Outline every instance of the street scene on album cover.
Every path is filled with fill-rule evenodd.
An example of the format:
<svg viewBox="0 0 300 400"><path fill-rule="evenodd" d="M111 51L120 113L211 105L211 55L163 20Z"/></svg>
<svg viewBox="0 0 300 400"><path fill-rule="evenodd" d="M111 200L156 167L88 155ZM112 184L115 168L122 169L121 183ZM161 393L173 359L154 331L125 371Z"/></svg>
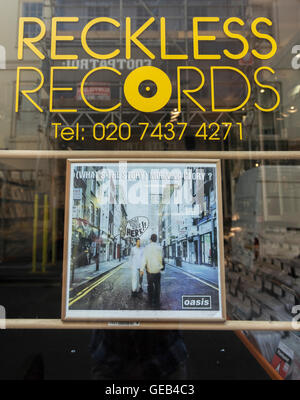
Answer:
<svg viewBox="0 0 300 400"><path fill-rule="evenodd" d="M108 164L77 164L72 166L71 175L70 229L69 238L68 271L68 310L135 310L198 311L202 313L220 310L218 243L218 223L216 189L216 169L214 165L188 164Z"/></svg>

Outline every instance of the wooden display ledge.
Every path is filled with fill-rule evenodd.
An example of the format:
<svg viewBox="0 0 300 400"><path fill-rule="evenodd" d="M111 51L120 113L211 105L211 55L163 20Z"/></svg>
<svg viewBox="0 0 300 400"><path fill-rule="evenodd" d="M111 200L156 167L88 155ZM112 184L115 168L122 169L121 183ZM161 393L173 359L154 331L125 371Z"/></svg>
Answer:
<svg viewBox="0 0 300 400"><path fill-rule="evenodd" d="M69 321L65 322L58 319L6 319L6 329L83 329L140 329L144 330L148 329L155 330L159 329L180 330L205 330L232 331L243 330L288 331L300 331L300 322L297 323L297 330L293 327L291 322L277 321L239 321L229 320L225 322L160 322L151 321L147 322L141 322L135 325L131 322L120 322L118 325L115 321L109 322L97 322Z"/></svg>
<svg viewBox="0 0 300 400"><path fill-rule="evenodd" d="M263 356L260 352L248 339L243 332L239 331L234 332L237 336L246 347L248 350L257 361L270 377L273 380L283 380L283 379L280 375L272 366Z"/></svg>
<svg viewBox="0 0 300 400"><path fill-rule="evenodd" d="M0 159L10 159L17 158L32 159L36 158L55 159L87 159L112 158L133 159L147 157L154 159L158 159L168 155L169 160L173 159L183 159L187 156L181 151L113 151L109 150L103 151L91 151L83 150L79 151L51 150L0 150ZM226 159L230 160L241 159L250 159L257 160L261 159L278 160L292 159L296 160L300 159L300 151L190 151L190 158L209 159Z"/></svg>

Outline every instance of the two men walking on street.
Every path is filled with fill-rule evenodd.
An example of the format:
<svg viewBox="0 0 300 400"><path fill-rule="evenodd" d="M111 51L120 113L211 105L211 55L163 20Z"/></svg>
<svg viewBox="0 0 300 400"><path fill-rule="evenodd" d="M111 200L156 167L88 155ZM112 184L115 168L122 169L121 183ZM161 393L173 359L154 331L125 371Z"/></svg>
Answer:
<svg viewBox="0 0 300 400"><path fill-rule="evenodd" d="M138 293L143 291L142 287L143 275L146 269L148 288L148 304L151 309L160 309L160 290L161 272L164 268L163 263L163 257L162 248L157 243L157 235L152 233L150 240L150 244L148 244L144 250L140 246L140 239L136 239L136 246L132 248L130 258L132 285L132 297L137 297Z"/></svg>

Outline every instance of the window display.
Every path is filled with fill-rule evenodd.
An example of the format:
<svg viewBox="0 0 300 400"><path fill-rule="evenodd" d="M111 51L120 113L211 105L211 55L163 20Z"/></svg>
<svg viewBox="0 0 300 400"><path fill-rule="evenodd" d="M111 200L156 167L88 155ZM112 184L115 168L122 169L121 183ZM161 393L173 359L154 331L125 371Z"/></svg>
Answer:
<svg viewBox="0 0 300 400"><path fill-rule="evenodd" d="M243 338L258 350L271 369L284 379L300 379L299 326L300 276L300 191L299 187L300 149L299 135L300 121L300 32L299 28L300 8L298 0L2 0L0 19L0 306L8 328L89 328L134 329L194 329L231 330L243 330ZM127 180L127 188L114 174L126 166L129 175L137 168L148 174L157 167L166 171L180 168L183 180L161 177L147 182L138 176ZM147 246L160 252L158 266L165 270L147 278ZM141 183L142 189L125 203L124 196ZM203 168L204 180L188 178L192 174ZM183 205L175 199L179 192L188 200ZM101 178L101 171L110 171L112 176ZM66 177L66 159L72 172ZM169 203L164 203L164 196L169 192ZM152 201L145 204L143 195ZM65 202L65 188L69 194Z"/></svg>
<svg viewBox="0 0 300 400"><path fill-rule="evenodd" d="M144 162L118 162L111 158L110 162L68 161L68 167L65 260L65 269L63 318L67 320L73 319L134 320L138 322L144 320L221 320L225 317L222 223L219 162L198 161L194 162Z"/></svg>

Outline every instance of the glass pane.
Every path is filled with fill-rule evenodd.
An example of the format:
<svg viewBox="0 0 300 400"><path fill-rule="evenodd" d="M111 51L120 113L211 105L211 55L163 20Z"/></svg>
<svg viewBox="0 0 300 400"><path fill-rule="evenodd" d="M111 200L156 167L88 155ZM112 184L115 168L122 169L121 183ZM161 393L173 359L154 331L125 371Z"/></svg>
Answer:
<svg viewBox="0 0 300 400"><path fill-rule="evenodd" d="M299 164L300 92L299 76L300 58L299 3L293 0L262 1L134 0L47 0L41 1L9 0L0 16L0 86L0 305L4 305L8 318L61 318L61 286L63 258L66 166L65 160L48 156L51 150L63 151L81 151L84 159L90 150L109 151L125 150L134 151L189 151L192 158L195 151L203 151L204 157L222 158L222 185L227 305L229 318L237 320L263 320L292 321L299 301L300 255L300 168ZM174 223L168 214L161 220L159 241L166 259L194 279L200 269L204 293L220 252L214 241L216 226L208 227L216 207L216 193L207 183L200 187L193 183L192 191L195 200L191 206L195 212L196 199L201 206L192 221L181 216ZM101 191L100 183L95 180L90 184L83 176L78 179L78 199L74 200L73 215L79 226L73 238L73 246L80 244L81 259L76 270L88 280L99 278L96 261L119 263L120 253L129 258L123 244L112 238L108 246L102 242L97 250L88 233L91 226L98 228L104 217L107 236L114 236L114 224L119 220L118 207L102 208L97 204ZM300 379L299 331L248 334L270 364L283 352L292 361L286 372L278 371L285 378ZM192 234L181 239L178 231L185 232L190 224ZM31 155L21 153L8 155L10 150L29 151ZM271 354L265 351L265 343L272 343ZM33 151L43 151L47 154L40 157ZM167 242L169 232L178 232ZM54 17L63 17L55 26ZM255 152L269 152L264 157ZM159 202L159 192L152 197Z"/></svg>

